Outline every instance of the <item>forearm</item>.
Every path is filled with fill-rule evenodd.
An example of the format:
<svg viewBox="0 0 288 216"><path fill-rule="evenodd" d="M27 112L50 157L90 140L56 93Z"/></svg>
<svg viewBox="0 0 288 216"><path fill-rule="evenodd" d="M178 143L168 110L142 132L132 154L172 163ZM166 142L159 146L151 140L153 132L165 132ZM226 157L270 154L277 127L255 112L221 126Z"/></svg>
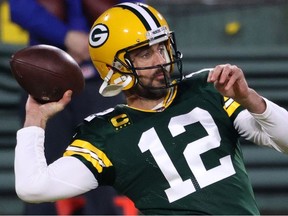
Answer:
<svg viewBox="0 0 288 216"><path fill-rule="evenodd" d="M267 109L263 115L259 114L251 113L257 122L269 136L274 142L281 151L288 153L288 136L287 132L288 124L288 112L283 108L270 101L266 100L267 105L269 105L269 109Z"/></svg>
<svg viewBox="0 0 288 216"><path fill-rule="evenodd" d="M28 202L35 202L54 201L54 200L66 198L78 195L97 187L97 182L90 170L80 161L73 157L63 157L48 166L44 154L44 130L37 127L28 127L17 131L17 145L15 151L15 176L16 192L20 198Z"/></svg>
<svg viewBox="0 0 288 216"><path fill-rule="evenodd" d="M285 109L266 99L264 100L266 105L266 110L262 114L250 113L246 111L241 112L236 119L234 123L235 127L242 136L251 141L259 145L263 145L272 147L282 152L288 153L288 136L287 132L288 124L288 113Z"/></svg>

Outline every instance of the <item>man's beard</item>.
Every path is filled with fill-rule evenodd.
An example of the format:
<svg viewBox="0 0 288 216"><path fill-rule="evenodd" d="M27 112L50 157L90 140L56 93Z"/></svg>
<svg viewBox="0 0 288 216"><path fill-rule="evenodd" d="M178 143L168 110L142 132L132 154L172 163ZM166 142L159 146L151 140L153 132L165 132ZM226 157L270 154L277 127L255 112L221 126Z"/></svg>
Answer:
<svg viewBox="0 0 288 216"><path fill-rule="evenodd" d="M137 95L143 98L149 99L156 100L160 99L166 96L169 89L165 88L158 89L145 87L141 86L138 82L131 90L132 94Z"/></svg>
<svg viewBox="0 0 288 216"><path fill-rule="evenodd" d="M167 84L167 80L165 81L164 77L163 80L159 80L159 86L153 86L153 80L156 79L159 74L167 73L167 71L157 70L154 74L150 79L150 82L147 84L145 84L140 80L144 78L143 77L139 77L139 80L137 84L131 89L132 93L139 96L143 98L149 99L156 100L160 99L166 96L168 91ZM169 75L168 76L164 74L165 75L163 76L167 78Z"/></svg>

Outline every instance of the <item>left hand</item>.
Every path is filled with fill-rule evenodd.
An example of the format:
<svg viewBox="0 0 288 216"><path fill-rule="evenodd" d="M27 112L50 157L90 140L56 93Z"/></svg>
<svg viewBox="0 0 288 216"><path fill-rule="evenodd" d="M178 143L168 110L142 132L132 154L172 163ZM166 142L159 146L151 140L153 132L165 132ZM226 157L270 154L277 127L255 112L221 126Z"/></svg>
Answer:
<svg viewBox="0 0 288 216"><path fill-rule="evenodd" d="M248 97L249 93L249 88L245 78L242 70L236 66L228 64L223 64L225 65L220 65L216 66L213 70L210 71L207 81L210 82L214 83L215 88L224 96L232 98L236 101L240 99Z"/></svg>
<svg viewBox="0 0 288 216"><path fill-rule="evenodd" d="M232 98L240 104L251 112L260 114L266 110L266 104L264 100L257 92L250 88L247 83L242 70L236 66L228 64L218 65L212 70L210 72L207 79L207 82L212 82L219 93L224 96Z"/></svg>

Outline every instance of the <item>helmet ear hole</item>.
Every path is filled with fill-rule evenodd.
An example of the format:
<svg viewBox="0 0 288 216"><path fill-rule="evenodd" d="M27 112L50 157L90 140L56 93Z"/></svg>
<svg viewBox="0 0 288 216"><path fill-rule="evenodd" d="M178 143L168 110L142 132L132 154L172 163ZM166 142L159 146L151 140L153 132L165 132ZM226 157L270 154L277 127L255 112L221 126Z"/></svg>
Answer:
<svg viewBox="0 0 288 216"><path fill-rule="evenodd" d="M122 74L121 76L117 78L113 81L115 85L121 85L123 90L127 90L132 87L134 86L135 82L135 77L132 75L125 74L125 75Z"/></svg>

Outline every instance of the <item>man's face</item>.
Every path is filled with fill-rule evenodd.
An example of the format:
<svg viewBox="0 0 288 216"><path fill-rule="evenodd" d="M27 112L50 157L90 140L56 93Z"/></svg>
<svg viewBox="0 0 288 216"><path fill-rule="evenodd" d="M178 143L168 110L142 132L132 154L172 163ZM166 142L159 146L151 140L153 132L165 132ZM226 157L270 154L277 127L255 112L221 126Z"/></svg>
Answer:
<svg viewBox="0 0 288 216"><path fill-rule="evenodd" d="M130 53L130 57L136 70L139 80L140 85L136 86L137 93L141 93L141 95L146 94L155 94L159 96L166 95L168 89L162 89L166 87L166 83L165 79L170 79L170 74L166 67L160 67L160 65L167 63L167 50L164 44L160 43L161 44L156 44L150 47L146 46L147 47L140 48ZM140 69L138 68L152 67L158 65L159 67L144 69Z"/></svg>

